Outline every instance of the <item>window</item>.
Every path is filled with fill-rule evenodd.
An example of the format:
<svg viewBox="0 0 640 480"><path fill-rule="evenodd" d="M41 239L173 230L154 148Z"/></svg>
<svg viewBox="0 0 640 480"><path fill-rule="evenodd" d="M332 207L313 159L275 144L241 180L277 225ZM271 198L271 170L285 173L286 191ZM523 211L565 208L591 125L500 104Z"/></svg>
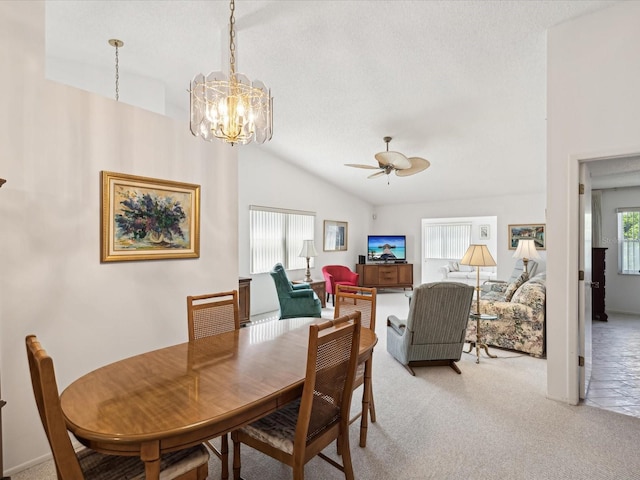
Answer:
<svg viewBox="0 0 640 480"><path fill-rule="evenodd" d="M640 275L640 234L639 230L640 224L640 207L617 208L618 226L618 249L619 253L618 268L619 273L623 274Z"/></svg>
<svg viewBox="0 0 640 480"><path fill-rule="evenodd" d="M471 223L456 224L450 223L448 224L431 224L425 225L424 235L425 247L425 258L438 259L461 259L471 243Z"/></svg>
<svg viewBox="0 0 640 480"><path fill-rule="evenodd" d="M287 269L299 269L306 268L306 259L298 256L304 239L314 239L314 233L315 213L256 206L251 205L250 210L250 253L251 257L250 268L252 274L269 272L276 263L281 263ZM310 266L313 266L313 257L310 261Z"/></svg>

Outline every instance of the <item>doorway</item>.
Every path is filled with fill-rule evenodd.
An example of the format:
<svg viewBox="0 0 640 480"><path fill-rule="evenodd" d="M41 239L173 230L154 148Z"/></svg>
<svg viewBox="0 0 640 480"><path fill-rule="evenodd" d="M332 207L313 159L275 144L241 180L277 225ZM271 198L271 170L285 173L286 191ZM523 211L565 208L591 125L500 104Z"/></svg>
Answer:
<svg viewBox="0 0 640 480"><path fill-rule="evenodd" d="M620 385L615 382L625 375L621 356L626 349L618 341L625 336L617 335L617 329L634 326L634 321L624 317L621 321L604 322L592 319L591 308L591 292L599 293L596 298L606 299L606 310L621 310L629 314L636 314L637 327L640 331L640 300L632 292L637 292L640 287L640 276L618 275L618 253L616 207L640 206L640 156L636 153L623 156L583 160L580 164L580 182L585 185L584 194L580 201L580 269L585 272L585 281L579 286L579 348L584 362L579 371L579 398L586 403L604 408L611 407L635 407L640 400L634 397L632 388L628 389L631 394L628 399L622 398ZM591 275L591 256L592 248L604 251L604 277L595 282ZM594 332L593 345L591 334L593 326ZM636 414L640 414L640 406L637 407ZM634 388L640 389L640 381ZM605 352L601 349L612 349ZM617 355L619 362L614 361ZM615 364L619 367L616 373ZM582 203L588 206L584 209Z"/></svg>

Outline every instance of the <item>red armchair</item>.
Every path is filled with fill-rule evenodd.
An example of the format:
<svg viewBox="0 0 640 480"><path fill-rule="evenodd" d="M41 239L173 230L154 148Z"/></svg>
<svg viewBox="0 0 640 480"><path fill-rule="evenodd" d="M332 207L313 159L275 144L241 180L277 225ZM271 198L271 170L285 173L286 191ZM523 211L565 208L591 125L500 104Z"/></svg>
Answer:
<svg viewBox="0 0 640 480"><path fill-rule="evenodd" d="M347 267L340 265L327 265L321 268L326 284L327 301L329 300L329 296L331 296L332 305L335 305L335 301L336 285L340 284L345 285L358 286L359 274L352 271Z"/></svg>

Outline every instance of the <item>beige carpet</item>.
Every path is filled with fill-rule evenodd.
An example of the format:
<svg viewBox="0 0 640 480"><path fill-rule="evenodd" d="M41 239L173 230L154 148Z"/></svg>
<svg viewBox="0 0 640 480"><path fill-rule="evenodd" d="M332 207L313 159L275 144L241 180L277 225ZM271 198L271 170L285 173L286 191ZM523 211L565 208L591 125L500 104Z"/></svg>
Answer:
<svg viewBox="0 0 640 480"><path fill-rule="evenodd" d="M474 355L464 354L460 363L461 375L446 367L418 368L414 378L386 353L386 316L392 313L402 317L408 313L407 300L402 293L379 293L377 331L380 340L374 354L373 385L378 421L369 428L367 449L357 447L359 423L352 424L351 448L356 478L365 480L412 479L640 479L640 419L586 406L569 406L546 399L546 361L496 349L497 359L481 358L480 364L476 364ZM290 469L244 446L242 477L248 480L270 480L291 478ZM307 464L306 478L322 480L343 478L340 473L318 458ZM13 480L55 479L55 474L49 463L11 476ZM215 458L210 462L210 479L219 478L219 464ZM353 409L359 408L360 391L355 392ZM323 315L332 315L330 307ZM335 448L327 450L334 456Z"/></svg>

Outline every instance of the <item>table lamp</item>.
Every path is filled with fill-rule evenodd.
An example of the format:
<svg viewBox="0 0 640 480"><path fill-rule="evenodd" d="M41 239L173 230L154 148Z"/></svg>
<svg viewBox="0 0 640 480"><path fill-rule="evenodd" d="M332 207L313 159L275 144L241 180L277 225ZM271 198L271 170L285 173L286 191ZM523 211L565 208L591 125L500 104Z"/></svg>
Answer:
<svg viewBox="0 0 640 480"><path fill-rule="evenodd" d="M463 265L476 266L476 309L475 314L480 315L480 267L485 266L495 266L496 262L491 255L486 245L480 244L471 244L468 248L463 257L459 263Z"/></svg>
<svg viewBox="0 0 640 480"><path fill-rule="evenodd" d="M310 274L310 268L309 264L310 258L318 255L314 245L314 240L303 240L303 245L301 250L298 256L306 258L306 273L304 281L308 283L312 281Z"/></svg>
<svg viewBox="0 0 640 480"><path fill-rule="evenodd" d="M529 260L534 259L541 259L536 249L534 239L519 239L517 248L515 254L514 252L513 258L523 259L524 271L526 273L528 273L528 269L527 265Z"/></svg>

